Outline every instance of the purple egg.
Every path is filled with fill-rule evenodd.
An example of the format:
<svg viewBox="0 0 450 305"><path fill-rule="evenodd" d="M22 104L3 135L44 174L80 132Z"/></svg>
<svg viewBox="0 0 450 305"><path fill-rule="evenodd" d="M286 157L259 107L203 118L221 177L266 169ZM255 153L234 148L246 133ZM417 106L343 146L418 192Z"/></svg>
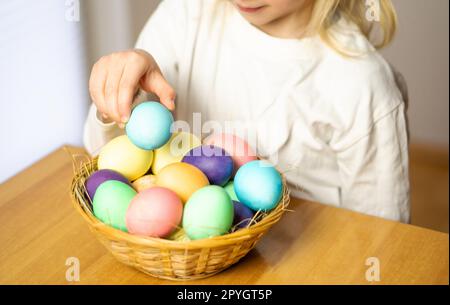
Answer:
<svg viewBox="0 0 450 305"><path fill-rule="evenodd" d="M237 228L243 228L247 227L254 215L254 212L249 208L243 204L237 201L233 201L234 209L234 213L233 226L237 224Z"/></svg>
<svg viewBox="0 0 450 305"><path fill-rule="evenodd" d="M108 169L103 169L95 172L91 175L88 178L85 183L85 184L88 194L91 199L93 199L96 191L99 185L104 182L110 180L115 180L120 181L129 185L130 185L129 181L121 174L115 171Z"/></svg>
<svg viewBox="0 0 450 305"><path fill-rule="evenodd" d="M183 157L182 162L188 163L200 169L207 177L211 185L212 184L222 186L226 184L230 178L233 172L233 161L230 155L225 152L222 148L210 145L204 145L192 149Z"/></svg>

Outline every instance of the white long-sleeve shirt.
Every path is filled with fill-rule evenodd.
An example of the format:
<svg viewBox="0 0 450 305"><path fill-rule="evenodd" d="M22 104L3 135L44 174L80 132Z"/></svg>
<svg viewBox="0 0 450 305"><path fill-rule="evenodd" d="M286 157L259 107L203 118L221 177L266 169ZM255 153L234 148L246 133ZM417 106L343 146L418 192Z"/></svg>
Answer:
<svg viewBox="0 0 450 305"><path fill-rule="evenodd" d="M194 129L199 126L198 117L200 113L204 129L221 126L234 127L234 133L248 139L259 155L271 161L286 177L294 196L303 198L393 220L408 222L410 218L407 132L403 99L390 66L353 25L341 19L332 31L341 44L366 54L355 58L342 56L322 42L318 36L301 39L282 39L269 36L250 24L226 1L219 5L213 0L164 0L142 30L136 46L147 51L153 55L166 78L177 92L175 119L187 121ZM94 153L110 139L124 132L114 124L103 124L96 116L96 108L92 105L85 127L84 139L87 150Z"/></svg>

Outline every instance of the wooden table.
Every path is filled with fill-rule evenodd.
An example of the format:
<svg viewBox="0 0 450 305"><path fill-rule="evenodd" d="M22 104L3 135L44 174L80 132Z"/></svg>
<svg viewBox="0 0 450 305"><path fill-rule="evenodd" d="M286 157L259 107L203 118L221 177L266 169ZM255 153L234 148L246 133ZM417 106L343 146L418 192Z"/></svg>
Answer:
<svg viewBox="0 0 450 305"><path fill-rule="evenodd" d="M300 284L306 283L335 284L449 284L449 235L443 233L408 225L393 222L315 203L292 199L290 208L294 211L285 214L281 220L244 259L224 272L210 278L185 283L194 284ZM66 258L75 257L80 261L80 284L164 284L181 283L161 280L150 277L117 262L95 238L80 215L75 210L69 197L69 186L73 172L71 159L65 150L61 148L1 185L0 192L0 284L7 284L66 284ZM377 258L380 265L380 282L370 282L366 280L366 260L371 257ZM83 153L83 149L71 148L72 153Z"/></svg>

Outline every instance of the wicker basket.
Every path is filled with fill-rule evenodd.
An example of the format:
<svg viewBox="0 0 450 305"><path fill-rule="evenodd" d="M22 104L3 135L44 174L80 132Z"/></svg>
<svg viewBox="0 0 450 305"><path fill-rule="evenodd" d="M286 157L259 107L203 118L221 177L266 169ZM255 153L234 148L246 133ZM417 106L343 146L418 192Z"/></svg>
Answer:
<svg viewBox="0 0 450 305"><path fill-rule="evenodd" d="M99 221L92 213L92 206L85 189L85 180L91 173L97 169L97 159L84 162L79 166L74 168L75 173L71 187L72 200L77 210L81 214L97 237L119 261L154 277L173 280L189 280L203 278L213 275L236 263L250 251L264 234L279 220L289 203L289 192L283 177L283 196L276 208L267 214L259 213L257 222L246 228L224 235L211 238L192 241L179 241L157 238L135 236L113 228Z"/></svg>

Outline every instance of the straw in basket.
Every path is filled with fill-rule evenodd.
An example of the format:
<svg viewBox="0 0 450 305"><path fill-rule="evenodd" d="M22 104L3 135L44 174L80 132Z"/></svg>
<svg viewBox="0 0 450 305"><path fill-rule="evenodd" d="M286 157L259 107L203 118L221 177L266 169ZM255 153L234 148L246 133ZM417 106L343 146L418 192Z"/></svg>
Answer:
<svg viewBox="0 0 450 305"><path fill-rule="evenodd" d="M177 240L137 236L115 229L101 222L93 215L92 206L85 188L85 181L97 168L97 158L80 163L78 167L74 165L75 174L71 186L71 196L76 209L84 218L95 235L116 258L117 260L138 270L155 277L173 280L190 280L208 277L222 271L237 262L249 252L266 232L279 220L289 204L289 192L283 176L283 196L276 208L267 213L257 212L250 226L225 235L193 241Z"/></svg>

